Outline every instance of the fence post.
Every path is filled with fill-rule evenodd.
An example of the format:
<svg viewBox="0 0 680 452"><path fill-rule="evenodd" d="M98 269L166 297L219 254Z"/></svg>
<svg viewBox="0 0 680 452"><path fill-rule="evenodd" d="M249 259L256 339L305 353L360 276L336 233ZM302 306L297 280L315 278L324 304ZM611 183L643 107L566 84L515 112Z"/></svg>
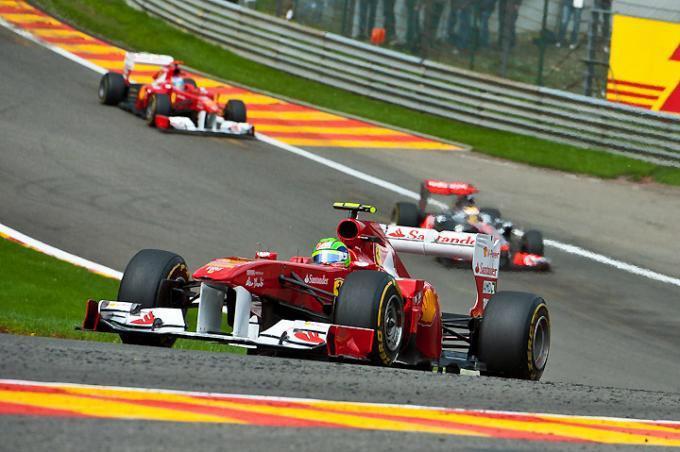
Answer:
<svg viewBox="0 0 680 452"><path fill-rule="evenodd" d="M536 83L538 86L542 86L543 82L544 62L546 49L547 29L547 20L548 14L549 0L544 0L544 5L543 10L541 31L540 33L538 71Z"/></svg>
<svg viewBox="0 0 680 452"><path fill-rule="evenodd" d="M479 32L480 10L478 2L473 5L472 34L471 45L469 50L470 54L469 59L469 69L474 70L476 52L477 52L479 45Z"/></svg>
<svg viewBox="0 0 680 452"><path fill-rule="evenodd" d="M597 22L597 13L594 8L591 12L591 20L588 28L587 45L587 59L585 60L586 68L584 80L584 94L587 96L592 96L592 90L594 75L594 68L596 55L595 54L596 49L595 46L595 30Z"/></svg>
<svg viewBox="0 0 680 452"><path fill-rule="evenodd" d="M511 35L510 30L510 25L512 21L510 17L511 13L511 0L500 0L499 5L499 15L503 14L502 19L498 22L502 29L498 32L501 38L501 54L500 77L507 78L507 71L509 55L511 49L510 40Z"/></svg>

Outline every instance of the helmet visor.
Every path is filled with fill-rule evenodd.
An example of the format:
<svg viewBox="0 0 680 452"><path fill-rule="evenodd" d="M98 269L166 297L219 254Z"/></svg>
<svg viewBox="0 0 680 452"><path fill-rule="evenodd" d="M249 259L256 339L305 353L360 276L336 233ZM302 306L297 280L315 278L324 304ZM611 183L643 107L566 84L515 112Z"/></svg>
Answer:
<svg viewBox="0 0 680 452"><path fill-rule="evenodd" d="M347 262L349 257L347 252L336 250L318 250L313 254L312 259L314 263L319 264L329 264L341 262Z"/></svg>

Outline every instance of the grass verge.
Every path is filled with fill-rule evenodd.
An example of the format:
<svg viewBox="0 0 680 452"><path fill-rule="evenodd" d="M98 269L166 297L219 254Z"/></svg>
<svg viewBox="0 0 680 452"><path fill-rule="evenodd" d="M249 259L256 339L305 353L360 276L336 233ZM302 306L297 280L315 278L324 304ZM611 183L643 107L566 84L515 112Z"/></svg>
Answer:
<svg viewBox="0 0 680 452"><path fill-rule="evenodd" d="M469 144L478 152L530 165L605 178L627 178L633 180L652 180L669 185L680 185L680 169L668 168L624 157L471 125L411 110L351 93L273 69L238 56L222 48L180 31L159 20L131 8L122 0L30 0L36 5L82 29L129 49L170 54L197 69L222 78L320 106L442 138Z"/></svg>
<svg viewBox="0 0 680 452"><path fill-rule="evenodd" d="M87 270L40 253L8 240L0 238L0 272L3 276L0 282L0 333L7 333L60 338L84 339L108 342L119 342L118 336L113 334L85 332L75 330L76 325L81 325L85 311L85 303L88 298L101 299L115 299L118 288L118 281L92 273ZM244 353L241 348L198 341L178 340L174 348L216 351L233 351ZM190 310L189 323L195 322L196 310Z"/></svg>

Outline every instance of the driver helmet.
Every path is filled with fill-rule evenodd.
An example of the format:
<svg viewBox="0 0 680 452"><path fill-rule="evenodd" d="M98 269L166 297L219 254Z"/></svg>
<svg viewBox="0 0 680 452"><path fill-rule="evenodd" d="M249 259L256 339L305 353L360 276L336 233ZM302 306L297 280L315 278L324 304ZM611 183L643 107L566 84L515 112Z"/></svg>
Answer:
<svg viewBox="0 0 680 452"><path fill-rule="evenodd" d="M343 242L335 238L324 238L318 242L312 255L312 261L316 264L339 264L348 267L351 261L348 249Z"/></svg>
<svg viewBox="0 0 680 452"><path fill-rule="evenodd" d="M461 195L463 196L458 196L454 205L455 208L462 209L472 206L475 206L475 201L473 196L471 195Z"/></svg>
<svg viewBox="0 0 680 452"><path fill-rule="evenodd" d="M180 76L173 76L172 79L172 83L174 87L179 89L183 89L184 85L184 79Z"/></svg>
<svg viewBox="0 0 680 452"><path fill-rule="evenodd" d="M473 224L478 222L478 216L480 212L475 203L474 197L471 195L462 195L457 197L454 207L455 210L464 214L467 222Z"/></svg>
<svg viewBox="0 0 680 452"><path fill-rule="evenodd" d="M170 68L171 74L171 80L173 85L177 88L182 89L184 85L184 80L182 76L182 72L179 64L173 63Z"/></svg>

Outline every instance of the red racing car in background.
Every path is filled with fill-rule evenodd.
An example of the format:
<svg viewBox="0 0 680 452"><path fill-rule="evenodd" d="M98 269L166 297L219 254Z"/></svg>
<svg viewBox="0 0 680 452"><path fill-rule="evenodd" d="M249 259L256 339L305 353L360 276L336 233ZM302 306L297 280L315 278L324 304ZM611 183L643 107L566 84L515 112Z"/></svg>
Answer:
<svg viewBox="0 0 680 452"><path fill-rule="evenodd" d="M126 53L123 75L111 71L103 75L99 83L98 96L101 103L107 105L116 105L146 119L149 125L165 131L192 134L239 137L254 137L254 127L247 122L247 113L245 104L240 100L230 99L223 108L218 105L216 96L212 96L205 88L198 87L193 79L181 67L181 62L174 60L171 56L142 53ZM131 77L135 64L162 66L153 76L153 82L149 84L133 83Z"/></svg>
<svg viewBox="0 0 680 452"><path fill-rule="evenodd" d="M438 230L450 230L460 232L482 233L501 238L501 268L509 269L550 270L550 260L544 256L544 246L542 232L535 230L524 231L514 226L512 222L502 219L499 209L488 207L477 208L473 195L479 191L473 185L462 182L450 182L428 179L421 184L419 203L405 202L397 202L392 212L391 223L399 225ZM444 210L437 213L427 210L431 195L455 196L455 200L450 207L435 200ZM445 262L458 262L455 260L439 259Z"/></svg>
<svg viewBox="0 0 680 452"><path fill-rule="evenodd" d="M496 292L501 242L490 235L385 225L358 218L358 212L376 212L373 207L352 203L335 203L334 208L349 210L349 216L338 223L336 238L324 239L317 245L313 260L304 255L280 261L274 252L257 252L254 258L229 257L216 259L199 268L190 277L184 260L174 253L157 250L142 250L133 257L125 269L116 301L88 300L83 329L118 333L124 343L170 347L177 338L199 339L239 345L254 353L296 355L326 359L341 359L422 369L444 368L477 370L484 374L536 380L540 378L547 362L550 344L550 319L545 301L537 295L521 292ZM438 292L428 281L409 275L397 251L471 260L477 294L470 312L465 314L441 313ZM198 310L196 325L188 325L185 314L191 307Z"/></svg>

